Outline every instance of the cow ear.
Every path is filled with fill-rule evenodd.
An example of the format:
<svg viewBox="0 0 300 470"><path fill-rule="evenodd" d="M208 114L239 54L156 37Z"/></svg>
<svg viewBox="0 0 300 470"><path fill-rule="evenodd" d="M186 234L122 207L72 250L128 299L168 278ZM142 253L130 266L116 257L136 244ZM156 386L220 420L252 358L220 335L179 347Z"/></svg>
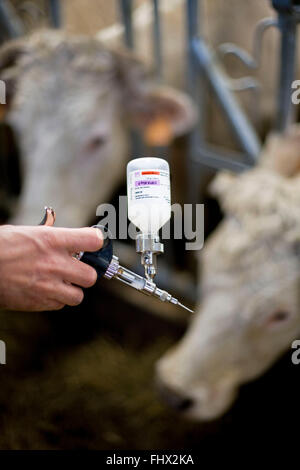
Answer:
<svg viewBox="0 0 300 470"><path fill-rule="evenodd" d="M6 43L1 47L0 52L0 70L6 69L15 66L19 57L24 53L24 41L18 40L13 40Z"/></svg>
<svg viewBox="0 0 300 470"><path fill-rule="evenodd" d="M122 88L123 101L126 118L130 120L131 124L142 131L143 136L146 143L151 146L163 146L168 145L173 138L183 135L187 132L195 125L197 114L196 109L190 98L184 93L170 87L162 86L155 87L151 81L150 74L145 63L129 51L120 49L116 50L111 49L111 53L115 59L118 83Z"/></svg>
<svg viewBox="0 0 300 470"><path fill-rule="evenodd" d="M190 98L184 93L169 87L161 86L156 88L149 88L149 91L142 95L131 110L131 118L134 125L142 131L146 144L153 146L166 146L176 137L186 134L195 125L197 115L196 110Z"/></svg>
<svg viewBox="0 0 300 470"><path fill-rule="evenodd" d="M10 108L10 106L15 94L17 79L20 73L18 65L18 60L20 56L24 53L24 42L19 40L9 42L0 48L0 79L2 82L2 90L4 95L1 100L0 111L0 122L4 120Z"/></svg>

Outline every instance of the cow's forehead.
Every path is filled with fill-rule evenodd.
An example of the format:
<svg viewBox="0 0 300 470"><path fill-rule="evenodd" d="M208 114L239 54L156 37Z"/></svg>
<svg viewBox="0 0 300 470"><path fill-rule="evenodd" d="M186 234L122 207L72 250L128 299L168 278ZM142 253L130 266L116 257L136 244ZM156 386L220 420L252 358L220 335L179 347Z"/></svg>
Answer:
<svg viewBox="0 0 300 470"><path fill-rule="evenodd" d="M234 230L232 224L228 224L227 220L208 243L204 251L202 273L203 284L204 288L221 288L225 287L230 289L239 286L244 292L254 292L272 284L280 285L284 279L290 278L291 275L296 277L300 275L300 258L294 249L292 244L288 243L285 238L285 234L273 236L269 234L254 237L246 231L239 228Z"/></svg>
<svg viewBox="0 0 300 470"><path fill-rule="evenodd" d="M114 61L113 53L99 41L92 37L81 35L69 35L56 31L47 30L40 31L30 36L24 44L24 54L21 55L19 61L23 66L37 64L49 63L53 59L59 59L63 62L68 63L72 63L79 67L84 67L88 66L92 70L101 68L105 71L112 66Z"/></svg>
<svg viewBox="0 0 300 470"><path fill-rule="evenodd" d="M255 318L262 319L269 313L277 310L290 311L298 315L299 307L300 267L297 271L295 265L290 264L288 259L287 263L283 260L281 265L264 264L255 266L251 269L241 271L237 270L231 273L218 272L206 274L202 281L202 301L207 300L212 303L210 307L205 310L210 318L215 317L217 321L224 315L233 321L237 319L242 326L247 325L248 320L252 322Z"/></svg>
<svg viewBox="0 0 300 470"><path fill-rule="evenodd" d="M55 131L57 136L64 132L69 128L75 127L79 129L99 121L103 115L103 120L108 119L109 107L113 106L118 98L118 95L112 84L109 75L103 76L101 80L97 80L90 77L75 77L70 73L70 77L63 71L59 73L52 73L51 71L40 74L38 70L32 69L20 82L9 116L10 122L20 130L26 129L30 126L33 133L36 124L36 131L39 132L42 125L47 126L47 123L63 123L64 125L59 129L59 125L55 126ZM37 80L39 83L39 87L34 86Z"/></svg>
<svg viewBox="0 0 300 470"><path fill-rule="evenodd" d="M218 228L208 240L205 247L204 254L204 258L213 263L213 259L218 259L218 263L225 266L250 266L256 262L271 261L281 261L282 256L286 256L289 252L293 258L296 256L295 246L297 239L295 235L300 233L300 228L296 224L285 227L282 223L282 216L275 212L269 217L264 217L262 222L261 218L250 215L242 221L234 216L227 216L221 223Z"/></svg>

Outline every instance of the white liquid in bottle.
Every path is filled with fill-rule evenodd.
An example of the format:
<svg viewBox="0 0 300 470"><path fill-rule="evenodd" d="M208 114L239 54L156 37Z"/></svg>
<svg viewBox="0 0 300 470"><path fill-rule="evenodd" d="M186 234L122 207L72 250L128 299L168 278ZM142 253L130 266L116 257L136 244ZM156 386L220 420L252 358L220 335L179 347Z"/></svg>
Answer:
<svg viewBox="0 0 300 470"><path fill-rule="evenodd" d="M128 208L128 219L145 234L156 235L161 227L170 219L171 213L170 184L170 177L169 166L166 160L154 157L147 157L131 160L127 166L127 186Z"/></svg>

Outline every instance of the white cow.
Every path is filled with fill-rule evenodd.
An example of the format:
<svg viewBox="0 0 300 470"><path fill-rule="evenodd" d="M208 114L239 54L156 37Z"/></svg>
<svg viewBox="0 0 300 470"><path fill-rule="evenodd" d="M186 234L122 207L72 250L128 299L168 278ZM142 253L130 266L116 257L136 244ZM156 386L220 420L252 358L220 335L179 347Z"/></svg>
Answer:
<svg viewBox="0 0 300 470"><path fill-rule="evenodd" d="M262 157L262 163L256 168L237 177L222 172L213 183L213 190L220 198L225 214L225 218L203 247L201 269L201 302L187 332L179 343L164 355L157 363L158 382L162 393L168 402L187 416L197 419L210 420L222 415L233 403L240 385L261 375L285 351L290 348L292 342L300 333L300 306L299 299L300 265L299 260L300 232L300 126L294 126L283 136L271 135L266 144Z"/></svg>
<svg viewBox="0 0 300 470"><path fill-rule="evenodd" d="M144 66L130 53L110 50L97 39L84 36L69 36L62 32L46 30L25 38L7 43L0 51L0 77L6 82L8 98L5 118L11 125L17 137L22 155L23 189L16 213L10 222L18 224L35 224L40 220L43 205L51 205L57 210L57 224L67 226L83 226L95 215L98 204L108 201L118 184L125 176L124 166L129 156L129 125L134 122L142 131L148 131L158 118L167 122L170 137L185 133L194 123L195 111L190 100L181 92L152 85L147 78Z"/></svg>

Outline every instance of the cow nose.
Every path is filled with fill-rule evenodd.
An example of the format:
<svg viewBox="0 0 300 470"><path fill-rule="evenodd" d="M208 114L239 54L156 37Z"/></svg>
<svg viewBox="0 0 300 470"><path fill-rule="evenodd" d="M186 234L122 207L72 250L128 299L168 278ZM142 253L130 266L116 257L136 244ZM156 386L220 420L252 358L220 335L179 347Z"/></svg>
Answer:
<svg viewBox="0 0 300 470"><path fill-rule="evenodd" d="M156 380L156 387L160 396L165 403L177 411L185 411L190 408L193 404L193 399L183 395L175 390L164 384L158 377Z"/></svg>

